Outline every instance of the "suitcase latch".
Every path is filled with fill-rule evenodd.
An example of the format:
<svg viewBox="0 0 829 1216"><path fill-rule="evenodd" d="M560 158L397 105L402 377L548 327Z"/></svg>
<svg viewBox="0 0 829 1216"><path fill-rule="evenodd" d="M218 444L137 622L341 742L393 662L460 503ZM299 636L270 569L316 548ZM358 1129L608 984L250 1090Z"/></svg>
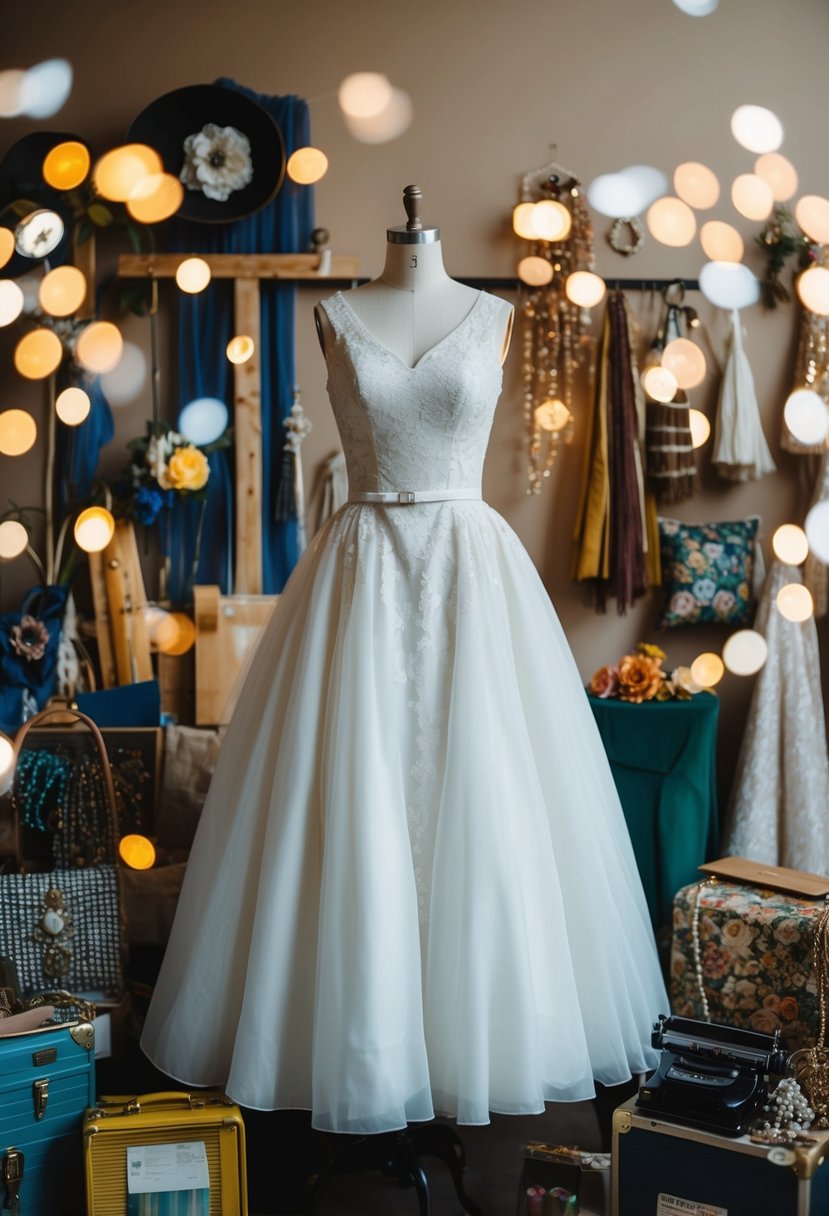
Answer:
<svg viewBox="0 0 829 1216"><path fill-rule="evenodd" d="M49 1079L43 1079L34 1081L33 1086L35 1120L41 1120L45 1113L48 1101L49 1087Z"/></svg>
<svg viewBox="0 0 829 1216"><path fill-rule="evenodd" d="M6 1194L2 1210L16 1216L20 1211L20 1186L24 1170L24 1153L12 1147L6 1150L2 1159L2 1176L6 1191Z"/></svg>

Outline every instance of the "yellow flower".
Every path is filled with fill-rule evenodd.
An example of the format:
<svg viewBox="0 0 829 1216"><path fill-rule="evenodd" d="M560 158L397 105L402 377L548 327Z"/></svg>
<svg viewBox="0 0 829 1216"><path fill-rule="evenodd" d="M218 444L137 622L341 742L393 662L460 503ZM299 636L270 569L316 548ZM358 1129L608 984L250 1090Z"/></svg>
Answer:
<svg viewBox="0 0 829 1216"><path fill-rule="evenodd" d="M639 652L649 657L657 660L661 663L665 660L666 656L665 652L657 645L649 643L640 642L636 648Z"/></svg>
<svg viewBox="0 0 829 1216"><path fill-rule="evenodd" d="M171 489L179 491L199 491L206 485L210 471L206 455L194 445L186 445L176 449L169 458L166 469L166 479Z"/></svg>

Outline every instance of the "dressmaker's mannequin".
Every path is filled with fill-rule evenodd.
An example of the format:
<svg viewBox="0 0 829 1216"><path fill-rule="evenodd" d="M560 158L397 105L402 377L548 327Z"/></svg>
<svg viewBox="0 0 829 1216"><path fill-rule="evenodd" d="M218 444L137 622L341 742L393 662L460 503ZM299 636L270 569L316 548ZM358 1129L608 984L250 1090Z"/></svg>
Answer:
<svg viewBox="0 0 829 1216"><path fill-rule="evenodd" d="M380 277L347 293L348 302L354 313L379 344L390 350L411 367L461 324L474 305L479 293L449 277L444 268L439 228L422 226L419 216L421 192L418 186L407 186L404 191L404 204L409 219L406 226L387 229L386 261ZM316 323L323 353L334 338L323 308L315 308ZM506 356L512 330L513 314L511 309L499 351L502 364Z"/></svg>

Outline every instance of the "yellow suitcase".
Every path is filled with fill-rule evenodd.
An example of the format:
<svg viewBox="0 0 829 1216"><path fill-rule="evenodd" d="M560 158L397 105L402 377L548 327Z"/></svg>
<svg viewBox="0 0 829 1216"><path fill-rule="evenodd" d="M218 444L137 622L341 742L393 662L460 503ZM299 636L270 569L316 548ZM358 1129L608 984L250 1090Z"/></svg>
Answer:
<svg viewBox="0 0 829 1216"><path fill-rule="evenodd" d="M201 1211L212 1216L248 1216L244 1125L239 1107L220 1091L151 1093L136 1097L101 1097L99 1104L86 1110L83 1127L87 1216L142 1216L145 1211L174 1214L181 1210ZM142 1206L141 1197L128 1194L128 1149L190 1143L204 1143L209 1177L209 1200L202 1194L203 1205L180 1209L174 1197L151 1196L153 1202ZM134 1163L137 1155L130 1153L129 1160Z"/></svg>

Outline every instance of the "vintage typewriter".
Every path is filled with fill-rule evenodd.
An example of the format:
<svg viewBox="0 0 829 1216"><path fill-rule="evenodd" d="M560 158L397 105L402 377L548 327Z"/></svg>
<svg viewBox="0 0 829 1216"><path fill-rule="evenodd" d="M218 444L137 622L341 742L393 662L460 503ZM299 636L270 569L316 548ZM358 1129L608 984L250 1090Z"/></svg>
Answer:
<svg viewBox="0 0 829 1216"><path fill-rule="evenodd" d="M780 1048L779 1031L771 1035L686 1018L661 1015L654 1027L651 1043L663 1053L659 1065L638 1092L637 1106L660 1117L725 1135L737 1136L745 1134L748 1124L767 1097L767 1077L785 1072L788 1054Z"/></svg>

